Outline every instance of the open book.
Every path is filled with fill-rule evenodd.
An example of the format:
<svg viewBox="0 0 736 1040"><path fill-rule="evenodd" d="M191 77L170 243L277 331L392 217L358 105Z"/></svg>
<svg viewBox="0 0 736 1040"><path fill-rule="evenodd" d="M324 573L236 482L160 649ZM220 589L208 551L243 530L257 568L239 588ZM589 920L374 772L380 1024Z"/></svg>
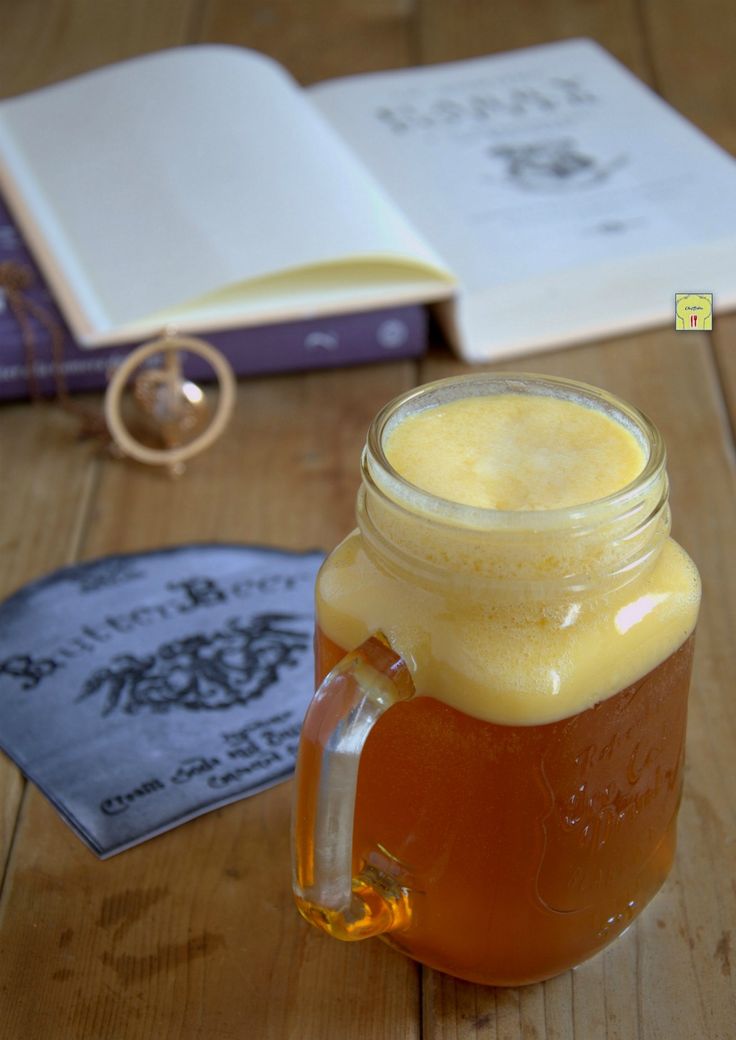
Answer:
<svg viewBox="0 0 736 1040"><path fill-rule="evenodd" d="M736 163L590 40L573 40L444 65L355 76L302 89L277 63L255 52L224 46L185 47L128 61L0 104L0 184L80 343L103 346L157 333L168 324L193 333L420 301L442 301L437 312L453 345L470 361L505 356L674 318L675 292L712 292L719 308L736 304Z"/></svg>

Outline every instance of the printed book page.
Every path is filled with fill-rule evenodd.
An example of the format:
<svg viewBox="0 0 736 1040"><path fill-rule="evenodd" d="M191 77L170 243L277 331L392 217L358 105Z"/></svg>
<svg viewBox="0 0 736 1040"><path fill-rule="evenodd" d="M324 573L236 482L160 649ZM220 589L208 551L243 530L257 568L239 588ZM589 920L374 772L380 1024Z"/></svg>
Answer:
<svg viewBox="0 0 736 1040"><path fill-rule="evenodd" d="M736 302L736 275L732 261L736 239L736 163L591 40L573 40L439 66L370 74L309 87L308 95L436 249L461 285L452 331L465 355L481 358L585 336L673 317L674 293L683 290L679 278L694 278L701 291L713 291L720 302ZM622 287L636 297L628 302Z"/></svg>
<svg viewBox="0 0 736 1040"><path fill-rule="evenodd" d="M103 69L0 105L0 182L79 339L98 344L124 339L151 324L176 318L185 304L196 301L211 323L248 323L338 309L448 295L451 279L436 255L327 124L304 99L296 83L272 59L239 48L206 46L176 49ZM184 309L182 327L197 325L197 307ZM254 279L261 283L238 303L238 290ZM336 278L341 261L347 269Z"/></svg>

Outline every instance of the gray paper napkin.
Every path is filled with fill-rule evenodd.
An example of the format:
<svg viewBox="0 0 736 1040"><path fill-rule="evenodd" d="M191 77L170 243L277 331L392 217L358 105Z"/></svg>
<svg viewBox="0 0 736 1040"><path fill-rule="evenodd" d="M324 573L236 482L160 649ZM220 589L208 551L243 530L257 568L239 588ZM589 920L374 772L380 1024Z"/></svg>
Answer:
<svg viewBox="0 0 736 1040"><path fill-rule="evenodd" d="M0 606L0 746L41 789L80 837L101 857L109 856L198 815L282 781L292 774L301 722L313 690L313 588L322 553L296 554L261 548L197 544L135 555L115 556L64 569L23 588Z"/></svg>

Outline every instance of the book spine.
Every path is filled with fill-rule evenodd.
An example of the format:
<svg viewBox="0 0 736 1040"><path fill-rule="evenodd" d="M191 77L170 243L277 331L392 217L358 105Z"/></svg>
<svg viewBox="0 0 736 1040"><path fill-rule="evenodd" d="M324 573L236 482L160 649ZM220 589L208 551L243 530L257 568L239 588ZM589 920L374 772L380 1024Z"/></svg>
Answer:
<svg viewBox="0 0 736 1040"><path fill-rule="evenodd" d="M427 342L427 315L424 307L412 305L221 331L201 334L228 358L237 376L249 376L288 371L301 371L415 357L424 352ZM8 209L0 197L0 263L7 260L30 270L34 280L25 292L63 331L62 359L59 367L70 393L105 389L112 370L139 342L107 348L81 349L75 342ZM29 398L34 381L39 396L55 396L57 366L52 355L50 334L45 325L29 315L28 320L33 332L31 366L20 327L5 295L0 287L0 400ZM185 358L184 369L189 379L205 379L212 375L208 365L191 354Z"/></svg>
<svg viewBox="0 0 736 1040"><path fill-rule="evenodd" d="M418 305L316 320L231 330L203 336L228 358L237 376L250 376L289 371L302 371L416 357L425 351L427 338L425 310ZM136 345L80 350L67 334L64 340L63 359L59 366L70 393L104 389L114 368ZM29 366L17 324L6 309L0 315L0 400L29 398L31 384ZM56 367L52 357L48 331L33 320L36 329L33 364L37 392L43 397L56 396ZM188 379L208 379L212 374L207 364L194 356L187 356L183 367Z"/></svg>

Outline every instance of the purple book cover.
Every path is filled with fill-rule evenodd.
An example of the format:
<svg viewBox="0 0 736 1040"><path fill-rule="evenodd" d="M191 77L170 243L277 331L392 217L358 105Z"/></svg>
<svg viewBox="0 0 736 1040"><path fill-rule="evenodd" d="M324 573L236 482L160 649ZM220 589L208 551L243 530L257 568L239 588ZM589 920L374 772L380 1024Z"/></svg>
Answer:
<svg viewBox="0 0 736 1040"><path fill-rule="evenodd" d="M423 354L427 340L427 315L423 306L413 305L214 332L203 337L223 352L239 376L340 366L413 357ZM7 207L0 196L0 263L12 261L30 269L34 280L25 295L41 306L64 331L63 362L62 369L68 390L74 392L104 389L110 372L138 343L86 350L78 347ZM28 361L19 325L0 287L0 400L30 397ZM50 334L43 324L28 316L34 332L33 363L38 391L43 396L55 396L56 391ZM189 354L184 365L188 378L201 379L212 374L205 362Z"/></svg>

